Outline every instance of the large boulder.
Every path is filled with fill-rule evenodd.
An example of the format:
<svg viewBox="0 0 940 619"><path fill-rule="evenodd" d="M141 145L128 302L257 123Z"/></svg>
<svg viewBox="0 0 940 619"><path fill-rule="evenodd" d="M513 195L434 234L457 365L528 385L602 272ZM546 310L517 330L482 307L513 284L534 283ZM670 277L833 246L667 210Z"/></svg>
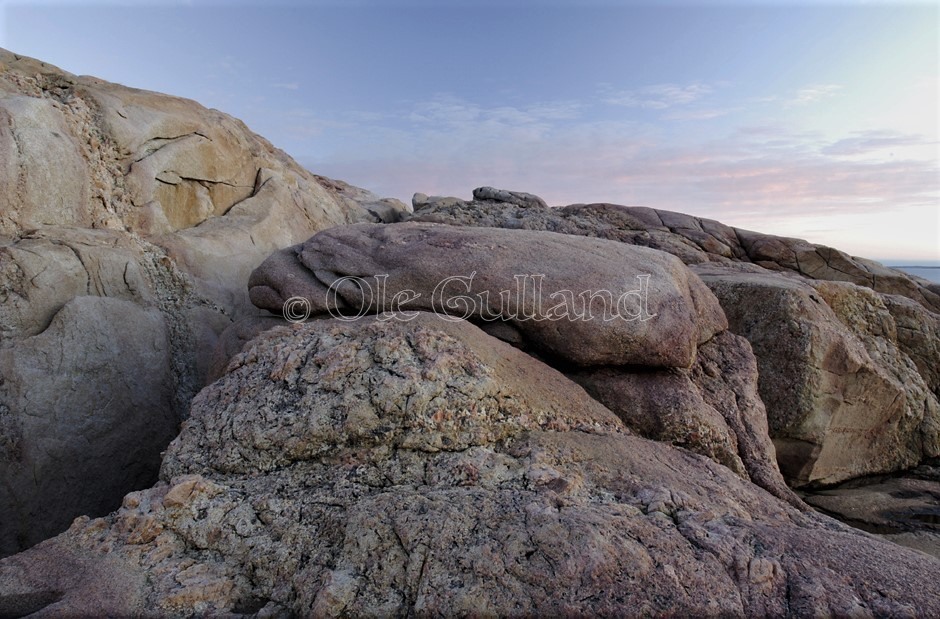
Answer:
<svg viewBox="0 0 940 619"><path fill-rule="evenodd" d="M757 393L756 363L747 342L724 331L725 317L707 289L680 261L663 252L596 239L581 239L545 232L470 229L428 224L361 225L322 231L303 244L275 253L254 272L249 282L251 299L259 306L295 320L345 313L352 316L385 311L387 319L408 320L415 309L469 318L491 334L513 344L568 373L640 435L678 445L707 456L790 502L802 504L783 483L767 433L766 413ZM621 309L621 315L606 316L598 294L590 315L553 317L549 315L556 291L566 291L578 300L580 291L607 291L613 300L626 293L624 282L641 270L645 274L643 309L651 314L643 319L624 315L637 309ZM524 204L526 194L506 194Z"/></svg>
<svg viewBox="0 0 940 619"><path fill-rule="evenodd" d="M694 362L697 346L727 327L719 304L704 285L678 259L662 252L595 239L579 238L554 233L465 228L414 223L385 225L361 224L323 231L304 243L275 254L251 274L248 293L257 306L280 314L291 297L305 299L312 315L350 311L357 313L435 311L485 323L505 323L518 331L526 344L540 353L579 365L626 364L660 367L690 367Z"/></svg>
<svg viewBox="0 0 940 619"><path fill-rule="evenodd" d="M870 288L878 292L911 298L934 312L940 312L940 285L884 266L874 261L851 256L836 249L795 238L783 237L730 227L717 221L676 212L639 206L625 206L606 203L578 204L555 208L548 207L537 197L524 202L506 197L510 192L484 187L474 190L471 201L441 197L415 202L413 220L468 226L539 230L602 238L659 249L678 256L688 264L715 262L722 264L745 262L776 271L784 271L814 280L843 281Z"/></svg>
<svg viewBox="0 0 940 619"><path fill-rule="evenodd" d="M75 515L103 513L117 505L123 494L152 480L159 455L209 372L219 335L236 319L256 314L243 285L249 274L270 252L299 242L322 228L354 221L376 221L380 218L363 205L382 202L373 195L316 178L234 118L191 101L69 74L50 65L0 49L0 355L11 360L0 366L0 445L18 445L0 455L0 557L57 532ZM52 357L29 373L29 392L45 396L24 398L17 364L27 350L37 350L39 336ZM66 310L85 296L124 302L105 304L113 333L106 337L103 324L88 317L89 310ZM75 368L71 379L88 381L86 388L65 392L56 357L69 369L87 353L96 357L95 371ZM148 356L130 342L164 342ZM151 415L152 432L142 432L141 415ZM127 391L126 377L139 376L139 386ZM402 205L383 203L385 219ZM31 430L36 424L46 429L43 436ZM100 434L101 444L83 442ZM37 480L34 469L49 479ZM76 420L85 428L74 433Z"/></svg>
<svg viewBox="0 0 940 619"><path fill-rule="evenodd" d="M748 338L757 356L760 374L760 394L770 413L769 423L782 471L793 484L830 484L869 474L892 471L916 465L921 459L940 455L940 409L936 397L899 341L896 323L880 295L866 288L842 282L809 282L772 273L741 273L714 267L696 269L724 305L732 330Z"/></svg>
<svg viewBox="0 0 940 619"><path fill-rule="evenodd" d="M93 614L182 616L235 613L265 616L558 615L636 616L641 615L736 616L801 615L933 616L940 613L940 592L923 582L940 564L929 556L890 544L811 512L799 511L702 456L627 434L617 418L557 372L468 324L420 314L410 321L327 320L266 332L233 360L228 374L201 392L179 438L169 448L157 486L126 495L121 509L102 519L79 518L66 533L0 563L0 614L67 616Z"/></svg>
<svg viewBox="0 0 940 619"><path fill-rule="evenodd" d="M658 209L607 204L579 204L558 208L510 199L497 190L482 188L474 191L474 199L428 198L415 202L414 220L464 226L553 231L573 235L601 238L654 248L674 254L693 268L716 293L735 333L748 338L758 358L760 390L781 465L790 482L797 485L834 483L856 476L904 469L940 451L940 372L940 286L864 259L798 239L772 236L726 226L716 221ZM729 445L719 427L700 419L710 430L699 451L717 454L718 445ZM662 428L655 430L667 439L687 443L689 427ZM611 385L606 391L636 391L637 381L658 379L630 377L631 386Z"/></svg>

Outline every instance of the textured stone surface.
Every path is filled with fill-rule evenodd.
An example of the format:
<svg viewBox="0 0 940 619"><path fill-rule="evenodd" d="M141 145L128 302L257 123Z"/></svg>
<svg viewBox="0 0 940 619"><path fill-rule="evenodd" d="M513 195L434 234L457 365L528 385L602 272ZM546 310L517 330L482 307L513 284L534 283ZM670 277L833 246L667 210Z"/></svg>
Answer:
<svg viewBox="0 0 940 619"><path fill-rule="evenodd" d="M312 616L508 614L537 615L819 615L930 616L940 613L940 592L923 583L940 565L931 557L890 544L812 512L800 512L704 457L625 433L618 419L558 373L469 325L426 316L410 322L322 321L266 332L235 358L227 375L200 393L184 431L167 452L160 484L126 496L120 509L103 519L78 518L69 531L26 552L0 561L0 613L26 607L44 616L91 613L181 615L231 612Z"/></svg>
<svg viewBox="0 0 940 619"><path fill-rule="evenodd" d="M899 470L940 451L940 373L940 286L869 261L799 239L785 238L732 228L711 220L655 209L604 204L573 205L562 208L524 207L502 198L476 198L470 202L452 198L423 199L412 219L457 225L552 231L601 238L659 249L680 257L714 289L736 333L749 338L760 366L760 387L783 470L794 484L833 483L859 475Z"/></svg>
<svg viewBox="0 0 940 619"><path fill-rule="evenodd" d="M173 434L169 429L186 416L191 398L203 384L219 334L238 317L255 314L244 286L250 271L274 250L299 242L324 227L356 221L379 221L366 204L381 200L346 185L342 192L305 170L232 117L187 100L68 74L50 65L0 50L0 355L22 357L40 335L51 357L44 370L31 373L31 391L49 395L25 401L16 392L12 361L0 369L0 404L5 432L19 432L23 455L41 442L44 480L25 484L31 465L12 452L0 454L0 478L11 482L1 490L4 516L0 521L0 556L21 548L13 539L36 541L58 530L80 513L102 514L116 506L124 493L153 479L157 454ZM88 296L130 302L109 305L110 328L80 312L83 322L48 331L73 300ZM49 402L67 395L53 359L60 355L65 366L101 353L96 372L75 371L88 385L70 399L66 416ZM166 341L154 354L162 360L159 368L135 353L129 339ZM20 433L37 418L49 424L46 435L61 437L56 441ZM153 432L141 434L140 414L152 414ZM130 395L122 377L142 376ZM82 419L87 429L73 434L70 419ZM60 497L51 479L69 480ZM100 445L84 442L97 432L106 437ZM384 218L404 205L387 203ZM150 474L144 476L134 458L148 465ZM123 431L117 427L124 418L132 420ZM113 349L108 338L129 349ZM126 316L115 315L115 308L126 308ZM60 524L52 530L45 520Z"/></svg>
<svg viewBox="0 0 940 619"><path fill-rule="evenodd" d="M936 456L940 446L940 410L936 398L899 342L895 321L878 294L869 289L843 282L808 282L769 273L729 273L714 267L696 269L725 306L731 330L748 338L757 356L760 374L760 394L767 407L771 434L774 439L782 471L794 484L833 483L868 474L897 470L915 465L923 458Z"/></svg>
<svg viewBox="0 0 940 619"><path fill-rule="evenodd" d="M0 548L8 551L29 546L65 529L76 514L106 513L115 507L114 497L153 483L161 452L178 430L168 332L163 314L155 309L145 309L129 301L115 298L80 296L68 301L43 332L17 341L16 345L0 349L0 396Z"/></svg>
<svg viewBox="0 0 940 619"><path fill-rule="evenodd" d="M644 437L673 444L707 456L782 499L801 507L801 502L786 485L777 466L774 447L769 438L765 408L757 391L758 379L756 361L746 340L729 332L723 332L699 348L695 364L689 369L678 369L643 371L636 368L610 367L573 373L568 375L619 417L629 428Z"/></svg>
<svg viewBox="0 0 940 619"><path fill-rule="evenodd" d="M475 229L424 224L405 223L388 225L363 224L336 228L319 233L301 245L272 256L253 273L249 282L251 300L260 307L280 314L287 298L302 296L310 302L314 315L343 309L354 313L396 310L395 296L409 293L401 309L445 312L478 321L505 321L517 329L528 344L537 351L581 365L626 364L667 367L688 367L694 362L696 347L727 326L722 311L708 289L678 260L664 253L605 241L542 232ZM362 279L354 282L342 280L354 276ZM338 294L327 294L330 287Z"/></svg>
<svg viewBox="0 0 940 619"><path fill-rule="evenodd" d="M290 324L281 317L269 316L255 316L241 319L225 329L219 337L208 370L207 383L211 383L224 374L228 364L235 355L239 353L248 342L261 333L269 329Z"/></svg>

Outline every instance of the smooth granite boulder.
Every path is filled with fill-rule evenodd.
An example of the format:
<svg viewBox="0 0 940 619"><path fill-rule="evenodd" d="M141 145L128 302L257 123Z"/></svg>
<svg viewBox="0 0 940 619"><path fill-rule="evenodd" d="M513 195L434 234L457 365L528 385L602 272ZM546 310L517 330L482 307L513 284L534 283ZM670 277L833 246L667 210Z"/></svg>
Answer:
<svg viewBox="0 0 940 619"><path fill-rule="evenodd" d="M257 306L281 314L289 298L301 297L309 304L310 314L433 311L480 322L505 322L517 329L526 342L538 352L580 365L627 364L660 367L690 367L694 362L697 346L726 328L726 320L714 296L678 259L662 252L601 240L543 232L467 228L411 223L384 225L362 224L322 231L301 245L276 253L251 274L248 293Z"/></svg>

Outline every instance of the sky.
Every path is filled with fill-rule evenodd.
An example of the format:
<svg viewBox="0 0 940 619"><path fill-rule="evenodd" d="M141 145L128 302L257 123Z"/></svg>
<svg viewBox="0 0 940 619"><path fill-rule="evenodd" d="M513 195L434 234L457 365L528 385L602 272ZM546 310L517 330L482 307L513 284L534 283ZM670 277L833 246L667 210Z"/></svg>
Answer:
<svg viewBox="0 0 940 619"><path fill-rule="evenodd" d="M773 2L530 0L323 0L311 2L128 1L0 0L0 47L44 60L71 72L190 98L238 117L312 171L409 202L414 192L469 198L473 188L485 185L534 193L554 205L600 201L680 211L740 227L827 244L860 256L902 263L940 263L940 95L940 5L936 2L777 1Z"/></svg>

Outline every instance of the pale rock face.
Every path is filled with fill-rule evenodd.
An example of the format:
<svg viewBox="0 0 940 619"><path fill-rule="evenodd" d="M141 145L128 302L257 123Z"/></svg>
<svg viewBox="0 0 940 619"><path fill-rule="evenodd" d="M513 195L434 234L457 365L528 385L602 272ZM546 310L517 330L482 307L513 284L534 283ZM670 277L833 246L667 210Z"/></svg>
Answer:
<svg viewBox="0 0 940 619"><path fill-rule="evenodd" d="M395 297L408 293L408 301L400 309L446 312L473 320L509 323L535 351L581 365L624 364L665 367L689 367L694 362L696 347L727 326L718 303L703 284L678 259L661 252L605 241L541 232L462 228L424 224L403 223L388 225L361 224L324 231L299 246L273 255L253 273L249 281L251 299L259 307L280 313L288 298L302 296L310 302L313 315L347 309L357 313L396 310ZM360 277L368 286L342 278Z"/></svg>
<svg viewBox="0 0 940 619"><path fill-rule="evenodd" d="M825 282L809 283L772 274L728 273L714 268L698 272L724 305L732 330L748 338L757 356L760 370L760 394L767 406L771 431L783 473L795 484L835 483L863 475L907 468L940 451L940 410L934 395L898 341L896 323L877 292L847 283Z"/></svg>
<svg viewBox="0 0 940 619"><path fill-rule="evenodd" d="M65 304L41 333L20 339L12 346L0 349L0 372L2 376L0 416L0 548L27 547L66 528L76 513L105 513L114 507L113 496L152 483L161 452L178 430L168 330L163 313L122 299L79 295Z"/></svg>
<svg viewBox="0 0 940 619"><path fill-rule="evenodd" d="M101 514L114 507L125 492L153 479L157 457L205 380L219 334L236 319L255 314L243 286L249 274L271 252L296 243L330 225L379 220L356 200L379 201L376 197L349 187L345 198L233 118L188 100L124 87L90 77L74 76L42 62L0 51L0 355L23 354L41 336L48 351L57 348L54 337L69 338L62 363L75 363L84 350L108 350L93 373L79 372L95 389L71 399L68 417L44 399L22 400L9 363L0 370L5 431L17 434L22 454L36 454L41 442L44 475L70 480L64 492L32 482L28 464L8 454L0 459L4 509L0 556L57 531L79 513ZM124 302L109 306L110 323L92 322L100 328L82 331L79 325L49 331L74 300L87 297ZM71 418L79 418L108 436L101 450L70 444ZM55 364L31 373L31 389L41 394L63 388ZM135 354L130 339L162 341L159 367ZM62 440L50 442L23 430L36 419L46 419L48 432ZM154 432L142 432L137 419L144 412L153 416ZM139 375L141 387L128 396L123 377ZM110 327L110 340L130 345L127 356L103 342ZM150 476L127 464L126 457L137 454ZM47 505L49 526L35 514L35 504ZM77 442L95 434L91 428L74 436ZM397 205L387 202L384 217L391 217ZM118 419L135 419L121 431ZM126 319L113 315L126 308Z"/></svg>
<svg viewBox="0 0 940 619"><path fill-rule="evenodd" d="M470 325L421 314L412 321L320 321L266 332L233 359L228 374L201 392L181 435L167 451L160 484L126 495L121 509L102 519L78 518L68 532L0 563L0 613L40 611L40 616L92 614L186 616L229 612L310 616L507 614L630 616L646 614L721 615L935 615L940 612L940 594L922 581L939 563L925 555L889 544L814 513L802 513L700 455L628 434L616 417L557 372Z"/></svg>

